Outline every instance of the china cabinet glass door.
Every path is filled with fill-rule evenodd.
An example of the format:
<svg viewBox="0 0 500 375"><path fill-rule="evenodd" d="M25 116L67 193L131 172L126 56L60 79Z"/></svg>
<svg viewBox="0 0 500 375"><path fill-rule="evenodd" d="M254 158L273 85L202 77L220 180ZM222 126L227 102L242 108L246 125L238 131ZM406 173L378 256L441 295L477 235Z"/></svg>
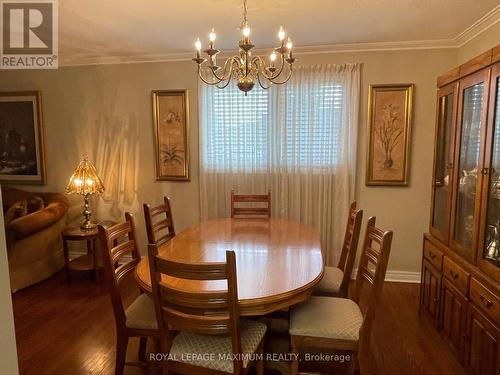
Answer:
<svg viewBox="0 0 500 375"><path fill-rule="evenodd" d="M490 103L491 107L489 113L485 158L484 179L482 215L483 219L481 227L481 242L482 247L480 256L480 267L482 262L486 263L486 272L490 269L500 273L500 163L500 63L493 67L492 71Z"/></svg>
<svg viewBox="0 0 500 375"><path fill-rule="evenodd" d="M478 222L480 211L481 173L483 161L483 134L482 129L486 121L486 104L489 82L487 82L488 70L479 72L460 81L459 114L459 123L460 129L459 138L456 150L455 163L457 167L455 170L453 211L452 222L451 247L461 255L470 261L474 261L477 247Z"/></svg>
<svg viewBox="0 0 500 375"><path fill-rule="evenodd" d="M431 222L431 233L446 243L448 242L449 214L450 215L452 174L453 161L454 135L454 126L456 118L456 106L458 85L457 83L441 88L438 93L437 131L436 136L434 176L433 187L433 202Z"/></svg>

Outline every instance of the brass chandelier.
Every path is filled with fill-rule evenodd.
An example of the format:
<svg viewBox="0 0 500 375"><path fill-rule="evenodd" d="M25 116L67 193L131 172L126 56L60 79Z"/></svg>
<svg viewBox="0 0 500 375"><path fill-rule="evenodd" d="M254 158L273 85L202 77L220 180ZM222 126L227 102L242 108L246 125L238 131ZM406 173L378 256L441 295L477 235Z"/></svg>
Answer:
<svg viewBox="0 0 500 375"><path fill-rule="evenodd" d="M281 26L278 35L280 42L280 46L274 49L269 58L269 64L260 56L252 56L251 50L255 47L250 40L250 36L251 30L247 18L247 1L243 0L243 20L240 27L241 33L241 37L239 43L239 53L227 59L221 67L217 63L217 56L220 51L215 48L215 43L216 35L214 29L210 32L208 48L203 51L207 54L207 59L201 57L201 53L202 45L199 37L195 43L196 51L196 58L191 59L197 64L197 70L199 78L205 83L209 85L214 85L221 89L227 87L233 78L237 80L237 87L246 94L253 89L256 80L263 89L269 89L272 84L284 84L289 80L292 74L292 67L295 60L292 53L292 43L289 36L285 44L286 33Z"/></svg>

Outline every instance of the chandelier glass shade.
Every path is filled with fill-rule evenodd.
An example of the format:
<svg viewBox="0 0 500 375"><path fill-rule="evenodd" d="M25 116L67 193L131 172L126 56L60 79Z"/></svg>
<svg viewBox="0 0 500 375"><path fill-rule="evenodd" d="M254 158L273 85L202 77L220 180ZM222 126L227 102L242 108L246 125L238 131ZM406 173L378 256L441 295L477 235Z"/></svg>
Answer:
<svg viewBox="0 0 500 375"><path fill-rule="evenodd" d="M221 89L227 87L234 77L237 82L237 87L246 94L254 88L256 81L264 89L270 88L272 84L285 84L291 77L293 64L296 60L293 56L291 39L286 34L281 26L278 35L280 46L273 49L268 60L260 56L253 56L251 51L255 47L250 40L251 29L247 19L247 1L243 0L243 19L240 27L241 37L238 45L239 49L238 54L226 59L222 65L218 65L217 56L220 52L215 46L216 35L213 28L209 36L208 48L203 51L208 58L201 57L202 44L199 37L195 43L196 57L192 59L197 65L197 72L199 77L205 84L214 85Z"/></svg>

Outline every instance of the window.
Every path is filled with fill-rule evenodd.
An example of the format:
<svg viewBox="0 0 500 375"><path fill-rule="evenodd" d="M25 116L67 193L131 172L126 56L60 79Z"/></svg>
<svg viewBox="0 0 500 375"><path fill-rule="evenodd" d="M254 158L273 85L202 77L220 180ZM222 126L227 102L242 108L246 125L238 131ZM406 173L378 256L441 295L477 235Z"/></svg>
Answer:
<svg viewBox="0 0 500 375"><path fill-rule="evenodd" d="M316 83L311 85L287 85L266 90L256 87L246 96L233 84L221 90L211 86L202 86L202 161L204 169L208 171L267 171L279 168L295 169L299 168L325 168L335 166L339 161L338 152L342 117L344 109L344 87L340 84L324 84Z"/></svg>
<svg viewBox="0 0 500 375"><path fill-rule="evenodd" d="M267 91L256 87L246 96L232 83L222 90L201 83L199 97L200 131L200 216L202 220L228 217L230 210L229 192L234 189L241 194L266 194L270 189L272 196L272 216L295 220L312 225L320 231L322 243L326 254L340 247L343 236L343 217L334 214L334 210L347 209L354 198L360 79L361 64L323 65L298 65L294 71L292 79L284 85L276 85Z"/></svg>

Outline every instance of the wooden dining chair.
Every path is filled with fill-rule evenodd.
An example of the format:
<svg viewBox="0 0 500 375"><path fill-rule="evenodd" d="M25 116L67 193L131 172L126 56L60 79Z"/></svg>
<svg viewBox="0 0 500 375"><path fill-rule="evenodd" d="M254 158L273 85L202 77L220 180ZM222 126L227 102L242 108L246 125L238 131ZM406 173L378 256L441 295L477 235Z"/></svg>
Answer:
<svg viewBox="0 0 500 375"><path fill-rule="evenodd" d="M226 262L189 264L170 261L158 255L158 245L150 244L148 248L153 297L158 325L160 329L160 344L163 353L168 353L167 360L162 363L164 374L178 373L183 374L247 374L252 364L256 364L256 374L263 375L263 358L252 358L253 354L263 355L264 336L267 328L264 324L251 320L240 320L238 300L235 252L226 250ZM221 282L222 289L208 292L200 292L195 289L178 289L165 282L166 277L215 283Z"/></svg>
<svg viewBox="0 0 500 375"><path fill-rule="evenodd" d="M290 322L291 349L293 353L298 354L300 349L314 349L351 351L350 373L355 373L358 369L358 353L362 354L366 353L377 306L380 302L380 298L386 272L391 247L393 232L389 230L385 232L375 227L375 217L371 217L368 222L364 243L352 299L318 296L314 296L304 303L292 308ZM292 375L298 374L298 360L293 360L291 370Z"/></svg>
<svg viewBox="0 0 500 375"><path fill-rule="evenodd" d="M363 211L356 209L356 202L352 202L349 212L341 255L338 265L335 267L326 266L324 270L324 276L315 288L314 293L316 295L336 296L346 298L348 293L349 283L354 263L356 256L362 221Z"/></svg>
<svg viewBox="0 0 500 375"><path fill-rule="evenodd" d="M125 308L121 295L121 285L123 280L134 271L141 258L137 247L134 220L130 213L125 213L125 222L106 227L99 225L98 230L103 249L103 259L104 267L115 318L116 332L116 354L115 375L122 375L125 365L142 365L146 364L145 352L148 338L153 338L157 343L159 339L159 333L152 299L145 294L140 294L129 306ZM139 352L139 358L141 362L129 363L125 362L128 343L130 337L140 337ZM125 260L128 255L130 260Z"/></svg>
<svg viewBox="0 0 500 375"><path fill-rule="evenodd" d="M144 213L146 228L149 243L154 243L159 245L169 240L175 236L175 231L172 212L169 198L164 196L164 203L152 208L147 202L143 204Z"/></svg>
<svg viewBox="0 0 500 375"><path fill-rule="evenodd" d="M269 189L268 194L258 194L248 195L234 194L234 188L231 192L231 218L240 217L271 217L271 192ZM255 205L260 204L260 207Z"/></svg>

